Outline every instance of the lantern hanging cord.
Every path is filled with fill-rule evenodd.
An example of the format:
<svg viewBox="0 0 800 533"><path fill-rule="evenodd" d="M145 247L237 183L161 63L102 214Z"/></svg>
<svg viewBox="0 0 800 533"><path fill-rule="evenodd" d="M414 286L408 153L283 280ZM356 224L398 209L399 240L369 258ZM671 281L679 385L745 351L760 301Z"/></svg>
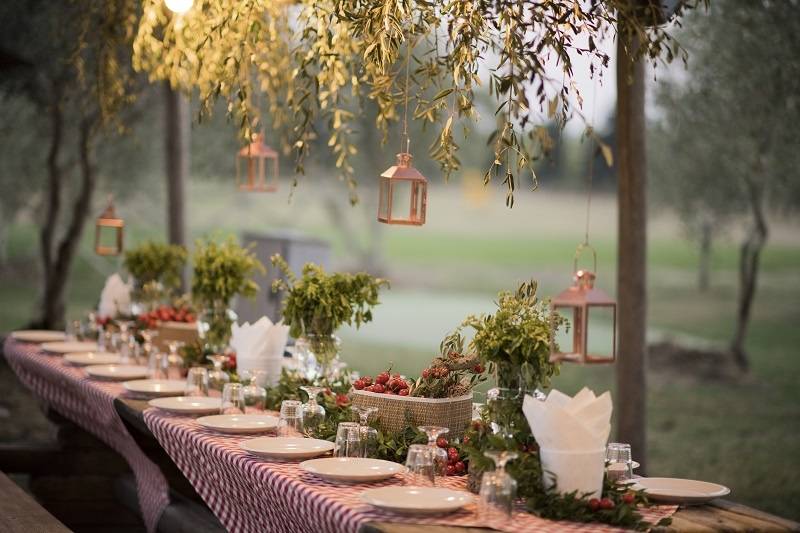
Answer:
<svg viewBox="0 0 800 533"><path fill-rule="evenodd" d="M593 86L593 101L591 132L591 146L588 177L587 180L587 200L585 222L585 230L584 245L589 245L590 218L593 187L593 179L594 163L596 148L596 134L594 127L596 120L597 98L597 82L595 78Z"/></svg>
<svg viewBox="0 0 800 533"><path fill-rule="evenodd" d="M407 46L405 64L405 79L404 102L403 133L403 137L405 140L405 146L404 146L401 138L401 152L409 153L410 147L410 139L408 133L408 115L409 93L410 67L410 62L411 48L413 47L413 43L410 38L407 42Z"/></svg>

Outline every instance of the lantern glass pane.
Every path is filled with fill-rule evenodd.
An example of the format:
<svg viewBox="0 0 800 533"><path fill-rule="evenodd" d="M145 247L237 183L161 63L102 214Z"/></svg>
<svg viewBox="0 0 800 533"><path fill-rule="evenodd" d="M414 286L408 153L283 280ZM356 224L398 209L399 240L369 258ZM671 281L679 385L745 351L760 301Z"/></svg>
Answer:
<svg viewBox="0 0 800 533"><path fill-rule="evenodd" d="M119 229L114 227L98 226L97 229L97 248L102 250L109 254L118 253L118 233Z"/></svg>
<svg viewBox="0 0 800 533"><path fill-rule="evenodd" d="M409 220L412 209L411 207L412 193L412 182L407 180L400 180L394 179L392 189L392 201L391 218L395 220Z"/></svg>
<svg viewBox="0 0 800 533"><path fill-rule="evenodd" d="M558 347L559 352L567 355L575 353L579 346L579 342L575 342L575 334L577 330L576 323L577 316L580 314L580 310L569 307L559 307L554 310L569 322L569 331L563 324L559 329L555 337ZM573 358L577 359L577 356Z"/></svg>
<svg viewBox="0 0 800 533"><path fill-rule="evenodd" d="M390 187L389 180L385 178L381 178L380 181L378 217L382 219L387 219L389 216L389 208L388 203L390 192Z"/></svg>
<svg viewBox="0 0 800 533"><path fill-rule="evenodd" d="M613 354L614 314L614 308L610 306L588 306L588 352L591 356L611 359Z"/></svg>

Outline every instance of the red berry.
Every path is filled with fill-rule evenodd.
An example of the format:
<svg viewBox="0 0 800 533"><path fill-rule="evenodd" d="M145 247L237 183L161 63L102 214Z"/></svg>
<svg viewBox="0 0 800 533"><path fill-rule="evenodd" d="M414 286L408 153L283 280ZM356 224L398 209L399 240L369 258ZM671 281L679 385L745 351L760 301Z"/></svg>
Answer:
<svg viewBox="0 0 800 533"><path fill-rule="evenodd" d="M399 388L402 390L403 389L408 389L410 388L408 382L404 381L405 380L400 380L399 384Z"/></svg>
<svg viewBox="0 0 800 533"><path fill-rule="evenodd" d="M473 373L478 374L483 373L485 369L484 369L483 365L479 364L476 364L473 368Z"/></svg>
<svg viewBox="0 0 800 533"><path fill-rule="evenodd" d="M401 375L399 373L395 373L394 375L393 373L391 377L398 380L401 379Z"/></svg>
<svg viewBox="0 0 800 533"><path fill-rule="evenodd" d="M592 511L596 511L600 508L601 504L600 500L596 498L591 498L588 503L589 507Z"/></svg>
<svg viewBox="0 0 800 533"><path fill-rule="evenodd" d="M373 378L370 376L365 376L361 378L360 378L363 382L365 386L368 386L373 384Z"/></svg>
<svg viewBox="0 0 800 533"><path fill-rule="evenodd" d="M353 384L353 386L356 390L360 390L364 389L365 386L363 381L359 379L360 380L356 380Z"/></svg>
<svg viewBox="0 0 800 533"><path fill-rule="evenodd" d="M448 459L448 460L452 461L456 461L458 460L459 456L458 450L454 447L450 447L447 449Z"/></svg>
<svg viewBox="0 0 800 533"><path fill-rule="evenodd" d="M375 387L371 385L369 386L365 386L363 390L370 392L373 392L374 389L372 388Z"/></svg>
<svg viewBox="0 0 800 533"><path fill-rule="evenodd" d="M380 393L384 393L385 389L384 385L379 382L372 386L373 390L373 392Z"/></svg>
<svg viewBox="0 0 800 533"><path fill-rule="evenodd" d="M439 436L436 441L436 445L440 448L448 448L449 444L448 440L445 437Z"/></svg>
<svg viewBox="0 0 800 533"><path fill-rule="evenodd" d="M463 444L468 444L470 441L470 437L467 435L465 435L462 440L463 442Z"/></svg>
<svg viewBox="0 0 800 533"><path fill-rule="evenodd" d="M398 395L403 396L408 396L409 394L409 389L407 388L403 389L401 389L398 393Z"/></svg>
<svg viewBox="0 0 800 533"><path fill-rule="evenodd" d="M615 504L611 499L607 498L602 498L600 501L600 507L603 509L609 510L614 508Z"/></svg>
<svg viewBox="0 0 800 533"><path fill-rule="evenodd" d="M452 476L456 475L456 469L454 465L450 464L449 463L446 467L446 475L448 476Z"/></svg>
<svg viewBox="0 0 800 533"><path fill-rule="evenodd" d="M426 368L426 369L423 370L421 375L423 379L427 379L430 375L430 370Z"/></svg>
<svg viewBox="0 0 800 533"><path fill-rule="evenodd" d="M381 372L375 379L376 383L382 385L386 384L389 380L390 376L388 372Z"/></svg>
<svg viewBox="0 0 800 533"><path fill-rule="evenodd" d="M631 504L634 503L635 499L635 494L630 492L625 494L622 497L622 501L627 504Z"/></svg>
<svg viewBox="0 0 800 533"><path fill-rule="evenodd" d="M398 386L398 380L391 378L386 384L386 388L390 390L397 390Z"/></svg>
<svg viewBox="0 0 800 533"><path fill-rule="evenodd" d="M438 376L441 378L443 378L447 376L449 372L449 369L445 367L441 367L438 371Z"/></svg>
<svg viewBox="0 0 800 533"><path fill-rule="evenodd" d="M466 472L466 464L462 461L457 461L454 466L455 466L456 474L460 475Z"/></svg>

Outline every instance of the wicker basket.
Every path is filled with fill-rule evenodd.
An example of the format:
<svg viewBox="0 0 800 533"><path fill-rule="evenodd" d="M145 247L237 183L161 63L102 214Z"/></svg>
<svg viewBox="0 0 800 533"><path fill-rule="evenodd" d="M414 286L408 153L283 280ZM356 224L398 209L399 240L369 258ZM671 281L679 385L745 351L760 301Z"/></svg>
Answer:
<svg viewBox="0 0 800 533"><path fill-rule="evenodd" d="M383 394L364 391L353 391L352 404L356 407L377 407L380 428L386 432L401 432L407 427L406 416L407 411L413 424L417 426L426 425L447 427L450 431L447 437L451 439L462 437L472 419L472 393L454 398L435 399Z"/></svg>

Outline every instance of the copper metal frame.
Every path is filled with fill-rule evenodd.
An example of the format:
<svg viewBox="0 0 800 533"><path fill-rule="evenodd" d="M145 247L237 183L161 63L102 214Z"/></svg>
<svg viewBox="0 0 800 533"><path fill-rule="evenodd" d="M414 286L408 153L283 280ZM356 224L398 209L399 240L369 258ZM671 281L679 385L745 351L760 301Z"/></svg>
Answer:
<svg viewBox="0 0 800 533"><path fill-rule="evenodd" d="M113 202L113 198L109 196L108 204L106 208L96 220L95 247L96 254L103 256L113 256L118 255L123 251L124 237L124 220L116 216ZM101 235L104 228L108 228L116 230L116 246L107 246L101 244Z"/></svg>
<svg viewBox="0 0 800 533"><path fill-rule="evenodd" d="M380 175L379 188L379 203L377 220L383 223L395 225L412 225L419 226L425 224L427 203L427 178L411 165L413 156L406 152L398 153L396 164L385 171ZM411 190L407 216L397 216L397 207L394 203L394 188L400 182L410 182Z"/></svg>
<svg viewBox="0 0 800 533"><path fill-rule="evenodd" d="M264 144L264 133L258 133L252 142L238 151L236 158L236 180L238 188L243 191L252 192L276 192L279 187L279 157L276 150ZM241 161L246 161L247 170L246 181L242 182ZM271 172L267 173L268 160L271 167Z"/></svg>
<svg viewBox="0 0 800 533"><path fill-rule="evenodd" d="M585 242L577 248L573 266L574 276L574 284L551 300L551 307L554 312L560 309L572 309L571 323L573 340L571 353L554 351L555 343L554 335L551 333L551 361L566 361L587 364L613 363L616 359L616 327L617 315L616 302L602 290L594 287L596 264L596 251ZM612 312L612 348L610 357L593 355L588 352L588 327L589 319L588 312L591 307L598 308L610 308ZM577 270L577 262L584 249L590 249L593 255L594 262L593 271Z"/></svg>

